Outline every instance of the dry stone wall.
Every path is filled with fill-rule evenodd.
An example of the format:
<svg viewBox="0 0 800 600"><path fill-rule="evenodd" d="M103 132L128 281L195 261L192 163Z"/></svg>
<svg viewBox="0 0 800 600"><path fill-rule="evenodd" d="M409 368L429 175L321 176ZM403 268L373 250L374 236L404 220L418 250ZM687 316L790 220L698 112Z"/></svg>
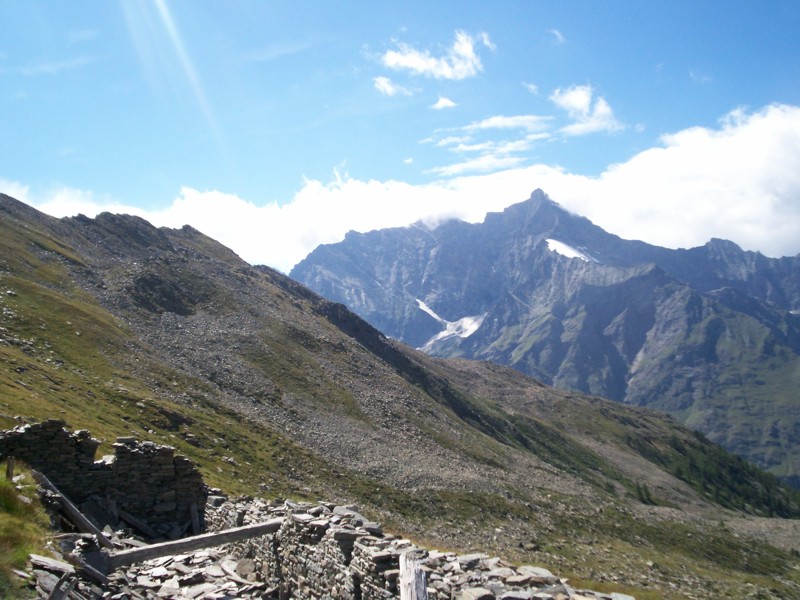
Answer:
<svg viewBox="0 0 800 600"><path fill-rule="evenodd" d="M382 600L399 597L400 555L412 556L418 562L426 576L428 597L432 600L456 599L471 600L634 600L623 594L605 594L572 588L546 569L534 566L515 567L484 554L456 554L417 547L408 540L384 533L378 524L368 521L351 507L336 506L326 503L313 504L275 501L268 503L259 499L226 500L211 498L207 512L210 528L221 529L265 521L284 515L284 524L277 533L249 539L231 546L226 550L238 560L238 573L266 584L257 597L278 599L315 600L334 598L345 600Z"/></svg>
<svg viewBox="0 0 800 600"><path fill-rule="evenodd" d="M192 505L196 506L201 524L207 495L207 489L197 468L189 459L175 454L173 448L149 442L138 442L133 438L118 438L114 446L115 454L95 461L95 453L101 442L84 430L70 432L62 420L50 420L40 423L21 426L9 431L0 432L0 458L12 457L25 462L45 475L74 503L87 506L87 511L95 517L107 510L121 509L151 527L158 533L175 537L190 530Z"/></svg>
<svg viewBox="0 0 800 600"><path fill-rule="evenodd" d="M114 445L115 455L93 460L100 442L85 431L68 432L63 421L53 420L0 432L0 458L13 457L44 473L73 502L86 505L117 506L153 527L158 534L178 537L190 527L192 505L196 505L209 531L216 531L283 518L277 533L252 538L214 550L160 558L123 568L110 575L103 589L93 584L79 583L84 598L266 598L274 600L383 600L400 596L401 557L411 557L425 573L428 597L432 600L632 600L630 596L576 590L544 568L531 566L515 567L483 554L458 554L417 547L408 540L383 532L381 526L359 515L355 507L247 498L232 500L209 493L194 463L174 453L174 448L119 437ZM49 578L41 588L50 593L56 584L52 573ZM86 541L81 537L72 550Z"/></svg>

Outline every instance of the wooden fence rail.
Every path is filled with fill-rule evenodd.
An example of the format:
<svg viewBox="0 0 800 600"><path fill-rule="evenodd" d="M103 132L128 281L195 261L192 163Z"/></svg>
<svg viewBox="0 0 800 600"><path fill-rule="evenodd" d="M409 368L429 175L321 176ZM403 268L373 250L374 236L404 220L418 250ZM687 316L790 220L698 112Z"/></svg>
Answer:
<svg viewBox="0 0 800 600"><path fill-rule="evenodd" d="M108 555L109 569L114 570L120 567L155 558L231 543L245 539L275 533L279 530L284 521L284 517L278 517L268 521L226 530L220 532L203 534L187 538L119 551L113 552Z"/></svg>

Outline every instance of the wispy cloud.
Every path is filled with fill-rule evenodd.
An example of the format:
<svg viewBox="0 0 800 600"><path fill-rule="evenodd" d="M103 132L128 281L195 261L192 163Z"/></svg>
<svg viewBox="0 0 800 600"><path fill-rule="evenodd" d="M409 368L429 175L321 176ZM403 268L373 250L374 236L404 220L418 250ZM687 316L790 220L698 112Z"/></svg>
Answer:
<svg viewBox="0 0 800 600"><path fill-rule="evenodd" d="M494 129L521 129L531 132L538 132L547 129L552 118L548 116L532 115L521 115L509 116L495 115L466 125L463 129L467 131Z"/></svg>
<svg viewBox="0 0 800 600"><path fill-rule="evenodd" d="M373 78L374 87L381 93L387 96L405 95L408 96L412 95L411 91L404 87L395 83L387 77L383 76Z"/></svg>
<svg viewBox="0 0 800 600"><path fill-rule="evenodd" d="M437 102L430 106L432 109L439 110L456 107L457 103L447 97L439 96Z"/></svg>
<svg viewBox="0 0 800 600"><path fill-rule="evenodd" d="M539 89L537 85L530 83L525 82L523 85L530 93L534 95L538 95L539 91Z"/></svg>
<svg viewBox="0 0 800 600"><path fill-rule="evenodd" d="M555 28L548 31L553 36L555 44L561 44L565 43L566 39L562 32Z"/></svg>
<svg viewBox="0 0 800 600"><path fill-rule="evenodd" d="M486 173L518 167L526 161L522 157L503 155L499 155L488 153L477 157L449 165L434 168L429 170L429 172L442 177L447 177L460 176L465 174Z"/></svg>
<svg viewBox="0 0 800 600"><path fill-rule="evenodd" d="M574 136L582 135L604 131L614 131L622 129L623 125L614 117L612 109L605 99L601 95L594 99L594 89L588 85L575 85L564 89L558 88L551 94L550 99L557 106L567 112L574 122L560 129L565 135Z"/></svg>
<svg viewBox="0 0 800 600"><path fill-rule="evenodd" d="M293 41L276 43L266 47L250 51L244 56L245 60L253 62L267 62L301 53L315 46L315 44L308 41L301 42Z"/></svg>
<svg viewBox="0 0 800 600"><path fill-rule="evenodd" d="M689 76L692 81L699 84L707 84L712 82L714 80L709 76L699 72L693 69L689 69Z"/></svg>
<svg viewBox="0 0 800 600"><path fill-rule="evenodd" d="M0 67L0 74L10 73L14 73L26 76L55 75L65 71L75 70L90 64L95 60L87 56L73 57L75 58L30 63L25 65L6 67Z"/></svg>
<svg viewBox="0 0 800 600"><path fill-rule="evenodd" d="M439 147L444 147L450 145L463 143L467 143L472 139L471 136L447 136L442 138L435 142L435 145ZM431 138L427 138L429 139L423 140L426 142L435 141Z"/></svg>
<svg viewBox="0 0 800 600"><path fill-rule="evenodd" d="M476 49L476 44L481 44L491 50L495 49L487 33L482 33L475 37L463 31L458 30L455 35L455 40L451 47L441 56L433 56L429 50L421 51L403 43L397 43L397 50L390 50L384 53L380 59L383 65L391 69L407 71L414 75L421 75L438 79L459 80L475 76L484 68Z"/></svg>
<svg viewBox="0 0 800 600"><path fill-rule="evenodd" d="M443 177L462 176L469 173L487 173L492 171L517 167L527 162L528 158L524 154L533 148L536 142L550 137L549 129L550 117L534 115L516 115L512 116L497 115L467 124L461 128L439 131L438 135L456 131L459 135L446 135L437 141L432 139L437 147L445 148L450 152L459 156L457 162L429 169L428 172ZM505 136L512 136L511 139L494 139L491 135L496 135L499 130Z"/></svg>

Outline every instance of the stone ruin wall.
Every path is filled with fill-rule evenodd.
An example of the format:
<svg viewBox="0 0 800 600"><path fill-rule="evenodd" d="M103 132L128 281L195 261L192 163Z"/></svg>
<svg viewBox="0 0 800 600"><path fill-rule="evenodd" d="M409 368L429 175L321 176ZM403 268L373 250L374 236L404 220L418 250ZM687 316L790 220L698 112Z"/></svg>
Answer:
<svg viewBox="0 0 800 600"><path fill-rule="evenodd" d="M526 566L512 568L500 559L481 554L457 554L418 547L408 540L384 533L379 525L367 520L350 507L335 506L329 503L314 504L273 501L270 505L259 499L219 502L212 496L207 514L210 529L218 530L270 520L280 515L285 519L278 532L234 543L229 550L238 558L240 575L266 582L268 589L275 591L267 597L298 600L321 600L331 598L346 600L381 600L398 597L400 582L400 556L411 556L426 574L427 592L430 600L469 599L531 600L536 599L563 600L574 599L597 600L610 597L586 591L578 594L545 568ZM621 594L614 600L634 600Z"/></svg>
<svg viewBox="0 0 800 600"><path fill-rule="evenodd" d="M122 509L151 527L158 533L177 537L187 531L191 533L191 506L196 505L201 524L208 492L201 475L192 461L174 453L174 448L158 445L152 442L138 442L133 438L119 438L113 445L115 454L95 461L95 453L101 442L93 438L87 430L69 432L62 420L51 420L40 423L20 426L12 430L0 432L0 460L9 457L24 462L43 474L70 500L95 516L104 510Z"/></svg>
<svg viewBox="0 0 800 600"><path fill-rule="evenodd" d="M377 524L367 522L357 513L339 507L319 505L307 513L307 507L292 509L291 502L271 508L258 500L249 504L247 513L224 507L220 510L209 509L209 527L218 530L270 519L278 515L285 516L285 521L277 533L248 539L232 545L231 552L240 559L250 559L258 578L266 582L268 588L279 590L279 597L300 600L331 598L369 600L398 597L399 558L400 552L396 537L383 535ZM399 544L409 551L410 543Z"/></svg>
<svg viewBox="0 0 800 600"><path fill-rule="evenodd" d="M84 430L70 432L59 419L0 432L0 459L13 456L43 473L74 503L84 505L111 500L162 534L174 537L176 523L184 535L191 525L191 504L196 504L208 531L217 531L283 517L283 523L277 533L251 538L229 545L225 551L238 559L239 582L261 581L273 592L264 597L300 600L338 598L344 600L379 600L399 597L400 555L413 556L427 574L427 590L431 600L444 600L450 598L524 600L543 598L565 600L572 598L605 599L611 596L584 591L577 594L546 569L528 566L511 568L499 559L480 554L458 555L415 547L411 542L383 532L380 525L367 520L352 507L276 501L269 504L262 500L231 501L221 496L210 496L197 467L187 458L174 455L174 448L118 437L114 456L95 461L94 456L100 443ZM615 600L634 600L629 596L615 594Z"/></svg>

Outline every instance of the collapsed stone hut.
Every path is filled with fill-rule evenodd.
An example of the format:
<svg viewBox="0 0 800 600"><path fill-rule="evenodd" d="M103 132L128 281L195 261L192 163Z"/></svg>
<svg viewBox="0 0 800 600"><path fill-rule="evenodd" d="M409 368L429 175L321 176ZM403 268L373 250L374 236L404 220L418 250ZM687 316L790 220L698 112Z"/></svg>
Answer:
<svg viewBox="0 0 800 600"><path fill-rule="evenodd" d="M195 464L187 458L176 454L174 448L132 438L118 438L113 445L115 454L95 460L95 454L101 442L91 436L87 430L69 431L63 420L49 420L41 423L24 425L0 433L0 459L13 458L24 462L43 474L68 498L102 526L106 524L116 525L115 513L125 513L152 529L157 535L175 538L194 533L193 520L202 530L208 490Z"/></svg>

